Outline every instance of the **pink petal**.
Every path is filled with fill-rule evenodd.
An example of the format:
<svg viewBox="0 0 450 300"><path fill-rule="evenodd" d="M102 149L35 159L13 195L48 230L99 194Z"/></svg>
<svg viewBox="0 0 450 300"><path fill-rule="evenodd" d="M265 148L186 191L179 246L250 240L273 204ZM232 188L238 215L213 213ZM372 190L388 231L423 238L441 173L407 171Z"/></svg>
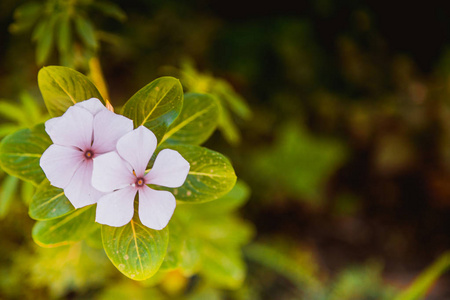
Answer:
<svg viewBox="0 0 450 300"><path fill-rule="evenodd" d="M163 149L158 155L152 168L149 172L145 177L146 184L153 184L172 188L179 187L184 183L188 174L190 167L189 163L176 151L169 149Z"/></svg>
<svg viewBox="0 0 450 300"><path fill-rule="evenodd" d="M117 150L121 157L130 163L133 168L138 178L143 176L148 163L157 145L157 140L154 134L150 130L143 126L141 126L128 133L119 139L116 146Z"/></svg>
<svg viewBox="0 0 450 300"><path fill-rule="evenodd" d="M139 191L139 217L142 224L148 227L156 230L160 230L164 228L168 223L174 212L176 205L176 201L174 196L170 192L153 190L146 186L143 186Z"/></svg>
<svg viewBox="0 0 450 300"><path fill-rule="evenodd" d="M94 136L92 148L95 154L99 154L104 153L115 150L118 139L125 135L127 133L133 130L133 121L123 116L114 113L110 111L105 109L98 113L94 118L93 129L94 127Z"/></svg>
<svg viewBox="0 0 450 300"><path fill-rule="evenodd" d="M134 200L136 193L136 189L132 187L127 187L107 194L102 197L98 200L96 214L96 222L107 225L115 227L119 227L124 225L128 223L132 219L134 212Z"/></svg>
<svg viewBox="0 0 450 300"><path fill-rule="evenodd" d="M132 184L136 181L136 177L133 175L131 166L125 161L115 152L110 152L94 158L93 163L92 183L93 187L100 191L105 192L111 192L117 189L123 188Z"/></svg>
<svg viewBox="0 0 450 300"><path fill-rule="evenodd" d="M75 172L83 162L84 158L84 153L74 147L67 147L53 144L47 148L40 158L40 165L46 175L46 176L52 185L61 188L65 188L69 183Z"/></svg>
<svg viewBox="0 0 450 300"><path fill-rule="evenodd" d="M80 102L78 102L75 106L84 108L85 109L89 111L94 116L101 111L106 110L107 110L105 106L103 105L99 99L95 98L90 98L90 99Z"/></svg>
<svg viewBox="0 0 450 300"><path fill-rule="evenodd" d="M75 172L69 184L64 188L64 192L66 196L75 208L79 208L96 203L100 197L105 194L97 190L92 186L91 181L93 166L92 160L85 160L81 165Z"/></svg>
<svg viewBox="0 0 450 300"><path fill-rule="evenodd" d="M93 115L85 109L76 106L72 106L60 117L49 119L45 124L45 129L54 143L65 146L74 146L84 150L91 147L92 137Z"/></svg>

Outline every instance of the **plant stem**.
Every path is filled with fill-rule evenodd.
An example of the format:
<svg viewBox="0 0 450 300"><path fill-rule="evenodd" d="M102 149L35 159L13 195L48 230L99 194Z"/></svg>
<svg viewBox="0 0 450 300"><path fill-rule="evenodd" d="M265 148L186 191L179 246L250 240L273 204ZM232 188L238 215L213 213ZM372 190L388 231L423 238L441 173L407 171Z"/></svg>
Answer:
<svg viewBox="0 0 450 300"><path fill-rule="evenodd" d="M90 75L93 81L93 82L97 88L107 104L109 104L109 95L107 85L104 79L104 78L99 58L97 56L93 56L89 61L89 63Z"/></svg>

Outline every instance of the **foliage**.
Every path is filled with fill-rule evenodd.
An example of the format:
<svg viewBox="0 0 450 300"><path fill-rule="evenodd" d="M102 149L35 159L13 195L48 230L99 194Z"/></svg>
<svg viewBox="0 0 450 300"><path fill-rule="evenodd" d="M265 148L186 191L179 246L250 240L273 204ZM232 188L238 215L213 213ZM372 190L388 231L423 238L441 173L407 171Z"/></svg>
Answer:
<svg viewBox="0 0 450 300"><path fill-rule="evenodd" d="M249 154L249 162L252 166L251 170L256 173L253 179L257 184L266 186L265 194L260 197L271 197L275 194L283 193L287 195L291 195L313 205L320 205L323 198L323 193L326 183L330 177L345 161L347 155L345 147L338 141L328 138L313 137L303 128L295 123L290 123L281 125L279 129L278 139L273 147L262 147L255 153Z"/></svg>
<svg viewBox="0 0 450 300"><path fill-rule="evenodd" d="M262 6L236 9L236 2L123 1L57 0L22 1L0 0L0 66L0 96L9 99L0 101L0 137L5 140L0 149L17 151L23 141L28 147L22 158L4 152L0 164L16 176L0 173L0 298L11 299L312 299L399 299L448 298L448 226L450 153L449 54L444 28L448 18L436 18L435 11L446 14L437 4L420 5L419 10L412 2L405 16L403 6L392 5L389 9L370 1L337 3L328 0L281 4L269 12ZM51 187L34 164L47 141L30 139L50 116L42 113L35 78L40 65L57 63L83 71L90 77L75 75L85 88L73 93L88 93L81 97L95 96L110 104L105 79L109 82L117 112L133 115L137 111L123 100L141 87L145 87L133 96L145 111L146 96L159 97L151 79L166 82L180 97L173 108L147 119L160 140L156 153L164 148L179 149L207 164L193 172L206 173L225 164L223 187L221 177L190 175L189 185L173 191L181 200L167 229L160 237L146 230L137 232L143 240L159 239L161 248L147 275L151 278L136 282L123 275L117 268L135 276L139 261L129 259L140 251L115 256L126 240L108 243L106 256L102 239L102 227L92 221L92 209L74 210L61 189ZM65 69L47 68L40 72L40 88L52 117L62 113L74 102L57 84L66 77ZM217 154L217 164L211 164L199 154ZM14 169L21 162L32 162L32 168ZM239 177L235 186L227 193L236 179L228 175L234 168ZM7 26L11 33L30 33L31 43L26 35L8 35ZM192 196L198 187L205 187L201 195ZM133 220L134 230L141 230L137 220ZM212 186L221 187L219 195L213 192ZM437 19L442 27L431 28ZM433 45L431 36L440 41ZM136 123L144 121L135 115ZM32 238L45 247L38 247ZM251 201L247 202L251 186Z"/></svg>
<svg viewBox="0 0 450 300"><path fill-rule="evenodd" d="M248 243L253 234L253 226L239 219L232 213L247 201L249 196L249 189L245 183L238 181L232 190L226 195L214 201L200 204L185 204L176 213L173 221L170 225L170 231L174 234L175 238L171 240L169 254L162 266L169 270L179 267L182 272L186 275L198 274L203 277L215 287L234 289L240 287L245 277L245 267L240 249L244 245Z"/></svg>
<svg viewBox="0 0 450 300"><path fill-rule="evenodd" d="M450 253L446 252L441 255L436 261L425 270L413 281L409 287L402 292L397 295L396 300L408 300L421 299L425 297L430 288L443 273L447 271L450 267Z"/></svg>
<svg viewBox="0 0 450 300"><path fill-rule="evenodd" d="M20 33L32 30L32 39L36 44L36 64L41 65L46 63L52 54L55 47L58 49L59 59L62 65L71 66L75 66L77 61L82 61L87 60L95 54L99 47L93 22L86 16L90 13L101 14L123 21L127 18L125 14L116 4L108 1L76 0L69 1L61 0L48 0L44 3L32 1L24 3L15 10L14 15L15 21L10 27L10 31L14 33Z"/></svg>
<svg viewBox="0 0 450 300"><path fill-rule="evenodd" d="M324 272L318 266L317 258L311 249L306 245L300 245L281 236L253 243L245 247L245 254L253 264L249 265L255 270L250 271L249 277L256 276L266 270L273 270L291 282L292 286L281 295L289 299L306 299L310 300L321 299L333 300L338 299L392 299L397 293L397 289L382 280L382 267L378 262L370 261L365 264L347 268L331 278L325 276ZM261 297L270 290L270 286L278 283L274 280L267 276L263 279L266 285L255 292Z"/></svg>
<svg viewBox="0 0 450 300"><path fill-rule="evenodd" d="M240 96L228 82L223 79L214 77L208 73L201 73L194 67L192 62L186 59L181 66L180 70L176 72L180 77L182 83L188 91L196 93L207 93L213 96L217 100L220 105L218 128L222 133L224 137L230 144L235 145L239 144L241 140L241 135L238 128L233 119L233 114L243 120L250 120L252 116L251 111L247 103L242 96Z"/></svg>
<svg viewBox="0 0 450 300"><path fill-rule="evenodd" d="M47 119L49 117L45 114L42 114L40 107L30 94L24 91L19 97L20 103L19 105L7 100L0 100L0 116L8 121L0 124L0 137L2 138L11 133L20 129L30 127ZM6 216L15 197L18 192L19 186L18 178L10 175L2 175L2 182L0 188L1 193L0 196L0 219ZM25 185L22 189L28 189L33 188L25 183Z"/></svg>
<svg viewBox="0 0 450 300"><path fill-rule="evenodd" d="M0 156L3 169L12 175L39 186L30 206L30 215L38 220L33 229L33 238L40 246L51 247L65 245L86 239L90 234L98 229L100 225L94 222L95 212L93 205L74 210L61 190L49 185L38 163L42 153L50 146L51 142L41 123L31 129L23 129L9 135L0 143ZM208 122L203 122L204 118L195 118L194 109L189 105L195 105L198 101L191 101L183 108L183 95L181 86L175 78L164 77L155 80L135 94L123 107L123 114L134 121L135 127L143 125L156 132L160 143L173 122L179 117L178 123L164 139L170 141L174 133L185 132L196 144L208 138L200 128L206 125L211 127L207 131L210 135L217 124L213 114ZM106 253L116 267L123 273L132 279L141 280L147 279L156 273L164 260L169 239L169 227L159 231L147 228L141 224L137 216L128 224L119 228L113 228L106 225L101 226L103 244ZM228 193L235 184L236 178L231 164L223 155L200 146L179 144L170 147L179 151L192 167L183 186L173 191L177 201L194 203L214 200ZM39 85L47 107L52 116L60 116L70 105L94 97L102 98L99 93L87 77L69 68L52 66L44 68L39 73ZM174 235L186 235L183 229ZM243 264L239 258L235 258L237 264ZM194 93L191 97L204 97ZM238 276L241 281L243 277L242 271ZM189 127L178 125L189 124Z"/></svg>

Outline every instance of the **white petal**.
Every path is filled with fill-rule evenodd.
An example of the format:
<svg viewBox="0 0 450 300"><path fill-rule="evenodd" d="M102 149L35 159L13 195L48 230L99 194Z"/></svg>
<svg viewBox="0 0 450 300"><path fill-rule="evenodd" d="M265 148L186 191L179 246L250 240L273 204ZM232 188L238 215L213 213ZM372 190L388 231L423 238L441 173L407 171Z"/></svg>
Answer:
<svg viewBox="0 0 450 300"><path fill-rule="evenodd" d="M80 102L76 103L75 106L84 108L85 109L89 111L94 116L101 111L106 110L108 109L103 105L99 99L95 98L90 98L90 99Z"/></svg>
<svg viewBox="0 0 450 300"><path fill-rule="evenodd" d="M96 214L96 222L107 225L115 227L119 227L124 225L128 223L132 219L134 212L134 200L136 193L136 189L132 187L127 187L105 195L98 200Z"/></svg>
<svg viewBox="0 0 450 300"><path fill-rule="evenodd" d="M105 192L111 192L117 189L123 188L130 185L134 183L136 179L132 172L131 166L130 166L115 152L110 152L94 158L92 178L92 183L93 187L100 191Z"/></svg>
<svg viewBox="0 0 450 300"><path fill-rule="evenodd" d="M189 163L176 151L169 149L163 149L158 155L152 168L149 172L145 177L146 184L153 184L172 188L179 187L184 183L188 174L190 167Z"/></svg>
<svg viewBox="0 0 450 300"><path fill-rule="evenodd" d="M46 175L46 176L52 185L61 188L65 188L72 178L75 172L79 167L82 163L84 159L84 153L76 149L71 147L67 147L53 144L45 150L40 159L40 165Z"/></svg>
<svg viewBox="0 0 450 300"><path fill-rule="evenodd" d="M174 196L170 192L153 190L146 186L142 187L144 188L139 189L139 217L142 224L148 227L156 230L160 230L164 228L168 223L174 212L176 205L176 201Z"/></svg>
<svg viewBox="0 0 450 300"><path fill-rule="evenodd" d="M143 126L141 126L128 133L119 139L117 143L117 150L120 156L130 163L134 170L135 170L136 176L140 177L144 176L144 173L148 163L157 145L157 140L154 134L150 130Z"/></svg>
<svg viewBox="0 0 450 300"><path fill-rule="evenodd" d="M92 186L91 181L93 166L92 160L85 160L81 165L75 172L69 184L64 188L64 192L66 196L75 208L79 208L96 203L97 203L98 199L105 194L97 190Z"/></svg>
<svg viewBox="0 0 450 300"><path fill-rule="evenodd" d="M95 154L99 154L109 152L115 150L118 139L125 135L127 133L133 130L133 121L123 116L114 113L110 111L105 109L98 113L94 118L93 128L94 136L92 148Z"/></svg>
<svg viewBox="0 0 450 300"><path fill-rule="evenodd" d="M92 140L92 135L93 115L85 109L75 106L71 106L62 116L48 120L45 124L45 129L54 143L65 146L74 146L84 150L90 148Z"/></svg>

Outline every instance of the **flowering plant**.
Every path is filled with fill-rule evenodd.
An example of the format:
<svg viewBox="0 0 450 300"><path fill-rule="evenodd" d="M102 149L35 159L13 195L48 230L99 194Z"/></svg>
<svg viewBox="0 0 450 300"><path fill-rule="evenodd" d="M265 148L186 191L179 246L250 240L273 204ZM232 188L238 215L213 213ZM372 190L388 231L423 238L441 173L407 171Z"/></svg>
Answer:
<svg viewBox="0 0 450 300"><path fill-rule="evenodd" d="M184 94L180 82L173 77L161 77L142 88L125 103L119 115L107 109L109 102L104 100L92 82L82 74L66 67L49 66L40 70L38 77L38 83L51 119L30 129L22 129L4 138L0 144L0 155L1 167L10 174L35 185L36 190L29 207L29 216L37 221L32 231L32 237L37 244L48 248L83 240L97 239L101 231L102 246L112 263L125 275L136 280L144 280L156 273L171 252L169 248L169 222L177 203L202 203L221 198L235 186L236 178L233 168L227 158L221 154L200 146L208 139L217 126L219 107L215 99L206 94Z"/></svg>

